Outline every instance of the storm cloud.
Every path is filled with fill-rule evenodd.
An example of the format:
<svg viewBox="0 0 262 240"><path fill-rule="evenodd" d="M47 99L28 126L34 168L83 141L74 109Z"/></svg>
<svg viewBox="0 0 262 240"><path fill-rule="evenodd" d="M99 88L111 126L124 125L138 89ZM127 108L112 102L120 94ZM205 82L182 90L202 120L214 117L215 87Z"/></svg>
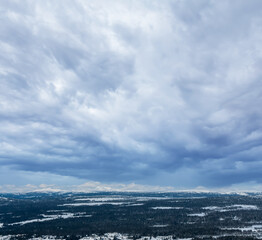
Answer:
<svg viewBox="0 0 262 240"><path fill-rule="evenodd" d="M251 182L255 184L262 184L262 113L261 109L262 99L262 2L258 0L220 0L158 1L106 0L88 1L50 0L28 1L0 1L0 172L18 174L25 183L45 183L41 174L61 177L65 184L72 182L99 181L105 183L132 183L180 187L222 187ZM11 174L1 174L0 182L16 184ZM28 178L31 173L35 179Z"/></svg>

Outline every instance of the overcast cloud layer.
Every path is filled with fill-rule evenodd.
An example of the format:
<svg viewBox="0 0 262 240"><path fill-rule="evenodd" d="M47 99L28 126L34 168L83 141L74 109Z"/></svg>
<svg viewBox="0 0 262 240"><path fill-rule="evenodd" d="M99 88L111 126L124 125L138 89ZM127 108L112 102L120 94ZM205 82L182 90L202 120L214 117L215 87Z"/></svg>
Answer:
<svg viewBox="0 0 262 240"><path fill-rule="evenodd" d="M262 82L262 1L258 0L213 0L166 1L150 0L119 0L73 1L65 0L13 1L0 1L0 184L81 184L87 181L98 181L106 184L119 183L131 183L178 187L225 187L235 184L262 184Z"/></svg>

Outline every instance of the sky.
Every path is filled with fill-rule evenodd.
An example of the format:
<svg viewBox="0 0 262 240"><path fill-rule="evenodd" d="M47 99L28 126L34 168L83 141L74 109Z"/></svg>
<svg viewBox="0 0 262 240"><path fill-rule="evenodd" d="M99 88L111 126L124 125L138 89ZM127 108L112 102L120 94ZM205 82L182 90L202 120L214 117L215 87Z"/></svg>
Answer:
<svg viewBox="0 0 262 240"><path fill-rule="evenodd" d="M0 191L17 191L43 189L130 190L227 189L253 189L262 190L262 82L262 1L258 0L162 0L75 0L57 0L21 1L0 1Z"/></svg>

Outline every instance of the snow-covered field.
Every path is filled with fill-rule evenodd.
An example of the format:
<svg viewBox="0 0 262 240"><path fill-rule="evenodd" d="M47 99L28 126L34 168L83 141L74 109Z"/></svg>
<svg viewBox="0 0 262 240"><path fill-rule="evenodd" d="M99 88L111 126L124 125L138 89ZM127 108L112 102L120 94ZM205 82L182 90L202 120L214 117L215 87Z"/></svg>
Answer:
<svg viewBox="0 0 262 240"><path fill-rule="evenodd" d="M206 213L194 213L192 214L187 214L187 216L193 217L197 216L198 217L203 217L207 215Z"/></svg>
<svg viewBox="0 0 262 240"><path fill-rule="evenodd" d="M104 197L100 198L102 197L96 198L97 197L94 197L90 198L78 198L74 200L77 201L90 201L94 202L92 201L97 202L109 202L123 200L127 200L130 198L118 197Z"/></svg>
<svg viewBox="0 0 262 240"><path fill-rule="evenodd" d="M160 206L158 207L152 207L152 209L157 210L165 210L178 209L176 210L180 209L183 209L183 207L172 207Z"/></svg>
<svg viewBox="0 0 262 240"><path fill-rule="evenodd" d="M135 197L136 201L143 201L158 200L170 200L175 198L165 197L136 197L136 199Z"/></svg>
<svg viewBox="0 0 262 240"><path fill-rule="evenodd" d="M133 203L126 205L128 206L143 206L145 204L143 203L136 203L132 204Z"/></svg>
<svg viewBox="0 0 262 240"><path fill-rule="evenodd" d="M115 197L97 197L81 198L77 198L73 200L76 201L83 201L100 202L106 202L123 201L141 201L158 200L164 200L173 199L175 198L165 197L131 197L122 197L119 196Z"/></svg>
<svg viewBox="0 0 262 240"><path fill-rule="evenodd" d="M259 210L259 208L257 206L253 205L244 205L234 204L236 205L224 206L226 207L210 206L204 207L201 209L213 211L226 212L230 211L247 210Z"/></svg>
<svg viewBox="0 0 262 240"><path fill-rule="evenodd" d="M164 227L168 227L170 225L166 224L158 224L151 226L153 227L160 228Z"/></svg>
<svg viewBox="0 0 262 240"><path fill-rule="evenodd" d="M70 206L74 207L83 206L94 206L109 205L122 205L129 204L131 203L123 202L108 202L104 201L106 202L89 202L85 203L87 202L83 203L73 203L58 205L61 206Z"/></svg>
<svg viewBox="0 0 262 240"><path fill-rule="evenodd" d="M83 237L78 240L112 240L116 239L121 240L132 240L133 238L134 237L126 234L114 233L105 233L105 234L101 236L94 234L93 234L90 236ZM157 236L155 237L143 236L139 238L136 239L138 240L192 240L192 238L174 238L174 236L170 236ZM40 237L34 237L27 239L30 240L63 240L65 239L60 237L49 235L44 235ZM8 235L4 236L0 236L0 240L8 240L15 239L16 236L19 236L17 235Z"/></svg>
<svg viewBox="0 0 262 240"><path fill-rule="evenodd" d="M249 231L257 233L259 232L262 233L262 225L253 225L244 227L228 228L220 228L223 230L238 230L242 232Z"/></svg>
<svg viewBox="0 0 262 240"><path fill-rule="evenodd" d="M86 213L65 213L56 215L51 215L41 214L41 215L43 218L27 220L25 221L23 221L7 224L11 226L16 225L23 225L38 222L53 221L51 220L62 219L74 218L85 217L91 217L91 215L86 215Z"/></svg>

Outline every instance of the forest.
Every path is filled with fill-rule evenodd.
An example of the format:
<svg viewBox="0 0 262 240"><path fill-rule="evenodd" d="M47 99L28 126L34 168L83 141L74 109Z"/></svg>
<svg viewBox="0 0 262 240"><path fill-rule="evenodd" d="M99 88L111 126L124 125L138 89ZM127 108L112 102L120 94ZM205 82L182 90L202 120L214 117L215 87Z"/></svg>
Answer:
<svg viewBox="0 0 262 240"><path fill-rule="evenodd" d="M123 238L136 239L148 239L152 238L173 239L258 239L262 237L262 203L260 194L247 194L243 195L235 194L201 193L135 193L101 192L99 193L39 193L17 194L0 194L0 239L36 239L40 237L44 239L66 239L84 239L88 237L92 239L110 239L107 233L116 233L110 236L115 240ZM50 236L45 238L42 236Z"/></svg>

